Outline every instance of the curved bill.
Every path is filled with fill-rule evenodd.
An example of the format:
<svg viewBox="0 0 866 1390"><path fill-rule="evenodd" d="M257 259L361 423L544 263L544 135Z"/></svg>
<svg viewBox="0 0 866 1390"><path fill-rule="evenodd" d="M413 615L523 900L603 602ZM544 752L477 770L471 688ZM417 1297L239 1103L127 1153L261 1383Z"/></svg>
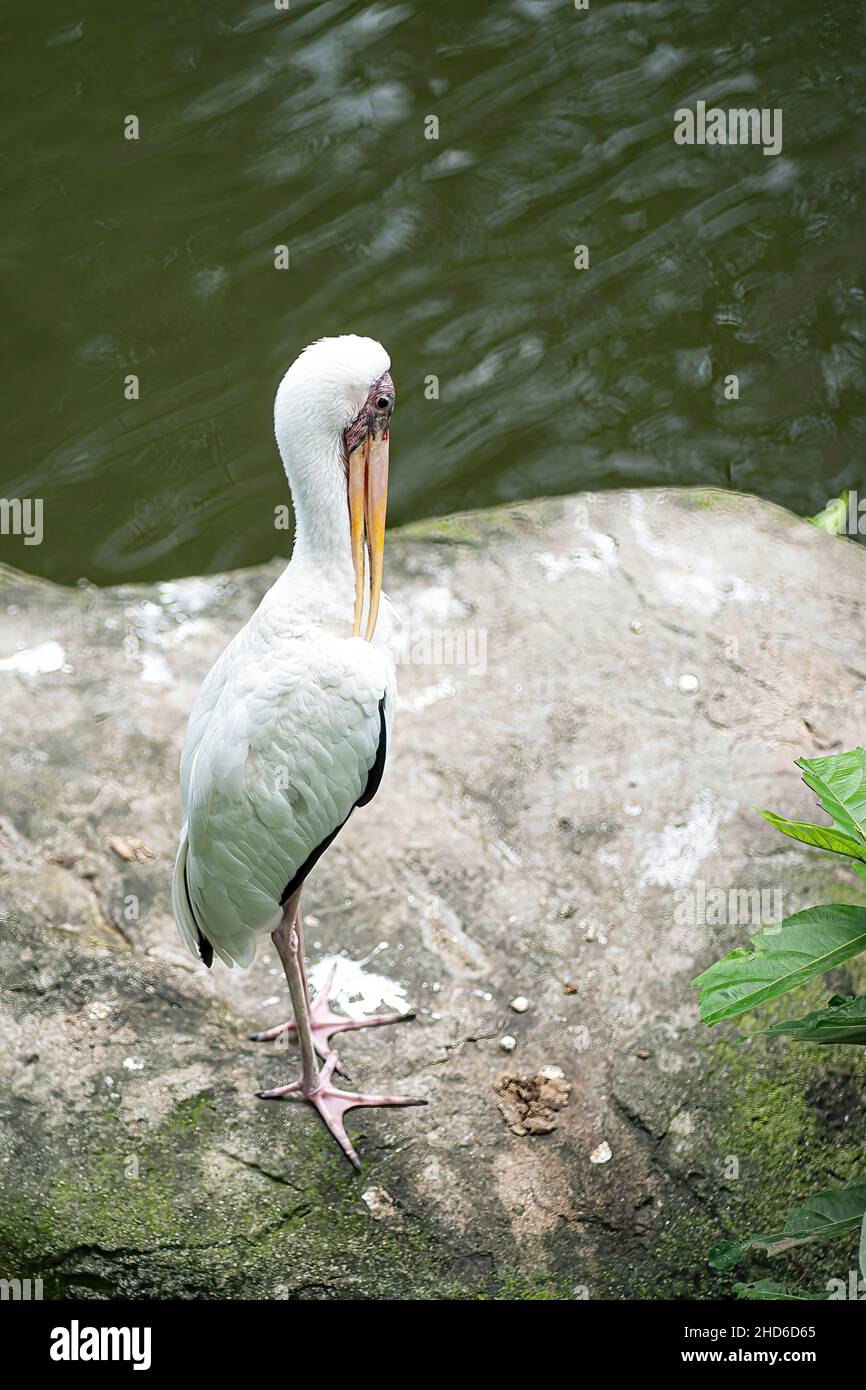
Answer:
<svg viewBox="0 0 866 1390"><path fill-rule="evenodd" d="M369 433L350 457L348 486L352 555L355 578L355 594L353 636L360 636L364 597L365 564L364 559L365 540L369 559L369 603L365 640L372 640L377 620L381 597L389 463L389 434L387 429Z"/></svg>

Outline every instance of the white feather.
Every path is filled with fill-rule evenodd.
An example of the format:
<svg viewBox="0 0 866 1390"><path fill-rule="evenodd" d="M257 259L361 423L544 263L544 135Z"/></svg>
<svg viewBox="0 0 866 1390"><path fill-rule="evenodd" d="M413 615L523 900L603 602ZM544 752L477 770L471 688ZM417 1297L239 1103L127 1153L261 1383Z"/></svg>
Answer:
<svg viewBox="0 0 866 1390"><path fill-rule="evenodd" d="M243 629L235 636L206 677L191 713L181 759L182 832L173 881L173 906L181 937L196 955L199 930L226 963L250 964L258 937L274 930L281 920L280 896L312 852L343 823L364 791L380 738L379 703L383 696L388 737L396 704L395 664L391 648L395 612L383 596L374 644L351 636L355 584L349 544L342 433L362 406L371 385L390 365L383 347L366 338L324 339L305 351L288 372L277 393L274 427L295 502L296 536L292 560Z"/></svg>

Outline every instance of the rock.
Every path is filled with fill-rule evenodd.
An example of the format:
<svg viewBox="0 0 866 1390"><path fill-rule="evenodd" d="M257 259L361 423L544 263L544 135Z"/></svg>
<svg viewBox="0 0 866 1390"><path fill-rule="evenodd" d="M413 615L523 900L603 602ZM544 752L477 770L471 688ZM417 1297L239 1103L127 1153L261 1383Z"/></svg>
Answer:
<svg viewBox="0 0 866 1390"><path fill-rule="evenodd" d="M152 851L141 841L128 837L110 836L107 842L109 847L118 857L126 862L143 861L154 857Z"/></svg>
<svg viewBox="0 0 866 1390"><path fill-rule="evenodd" d="M170 914L169 883L178 829L177 764L186 718L201 677L280 568L110 590L64 589L8 571L1 576L0 671L4 781L0 963L0 1277L43 1277L48 1296L319 1298L569 1297L577 1282L594 1298L719 1296L731 1287L703 1258L718 1240L776 1226L793 1200L849 1177L863 1161L849 1128L831 1128L817 1099L845 1084L845 1114L866 1095L863 1059L846 1050L842 1083L833 1049L796 1049L782 1038L731 1047L731 1031L702 1029L690 979L713 958L748 938L748 924L709 929L682 921L693 884L783 889L785 912L832 898L863 903L866 892L838 863L778 836L751 811L756 803L802 819L815 810L792 759L862 743L866 712L865 551L758 501L724 494L651 492L557 499L416 526L388 538L386 587L409 616L398 719L380 794L351 820L317 867L307 889L309 965L318 981L335 957L345 963L343 999L419 1010L415 1023L347 1035L343 1051L355 1085L428 1095L428 1108L355 1112L347 1119L365 1168L359 1179L305 1107L260 1103L254 1093L296 1074L294 1050L245 1040L288 1014L285 983L267 942L250 971L205 970L181 949ZM554 1129L536 1137L505 1127L493 1087L502 1065L503 1012L517 963L532 1009L520 1019L521 1083L552 1064L570 1095ZM830 1245L788 1256L804 1284L848 1258ZM381 1186L400 1216L375 1221L361 1195ZM617 1162L586 1163L601 1134ZM677 686L683 672L701 683L687 698Z"/></svg>
<svg viewBox="0 0 866 1390"><path fill-rule="evenodd" d="M362 1195L362 1199L366 1205L373 1220L378 1221L385 1219L394 1215L396 1209L394 1201L388 1192L381 1186L374 1186L365 1190Z"/></svg>
<svg viewBox="0 0 866 1390"><path fill-rule="evenodd" d="M509 1128L515 1135L548 1134L558 1126L558 1112L568 1101L571 1088L561 1068L547 1065L531 1076L506 1075L499 1078L493 1088L499 1098L498 1106Z"/></svg>

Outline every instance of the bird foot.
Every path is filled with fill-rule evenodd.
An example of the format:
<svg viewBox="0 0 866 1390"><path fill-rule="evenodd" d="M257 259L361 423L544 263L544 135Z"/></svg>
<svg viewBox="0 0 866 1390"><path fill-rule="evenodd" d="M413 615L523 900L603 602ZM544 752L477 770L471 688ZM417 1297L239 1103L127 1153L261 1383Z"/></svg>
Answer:
<svg viewBox="0 0 866 1390"><path fill-rule="evenodd" d="M327 1058L315 1084L306 1089L301 1079L286 1086L256 1093L260 1099L305 1100L313 1106L356 1170L360 1171L361 1163L344 1127L343 1118L347 1111L355 1107L411 1106L428 1104L425 1099L404 1096L370 1095L339 1090L330 1084L332 1074L338 1066L338 1055L332 1051Z"/></svg>
<svg viewBox="0 0 866 1390"><path fill-rule="evenodd" d="M337 1014L330 1009L329 996L336 970L334 964L324 985L311 1005L310 1019L314 1045L319 1058L326 1062L332 1054L331 1038L337 1033L411 1020L416 1016L413 1012L351 1017ZM272 1041L284 1035L296 1036L297 1026L293 1019L266 1030L249 1034L249 1041L261 1042ZM337 1063L337 1074L347 1075L343 1068Z"/></svg>

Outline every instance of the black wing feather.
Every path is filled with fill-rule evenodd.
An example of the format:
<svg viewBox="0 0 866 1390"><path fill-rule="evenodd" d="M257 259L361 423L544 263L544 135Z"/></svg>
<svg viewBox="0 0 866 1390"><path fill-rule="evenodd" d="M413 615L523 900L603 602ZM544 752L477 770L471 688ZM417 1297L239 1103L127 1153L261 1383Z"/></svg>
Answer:
<svg viewBox="0 0 866 1390"><path fill-rule="evenodd" d="M203 934L199 926L189 889L186 861L184 861L183 870L183 885L189 907L197 932L197 943L200 958L207 968L211 968L214 954L212 945Z"/></svg>
<svg viewBox="0 0 866 1390"><path fill-rule="evenodd" d="M380 733L374 760L369 770L365 788L345 818L306 859L286 886L280 898L280 906L284 905L303 883L321 856L329 846L346 823L356 807L368 804L375 795L381 782L385 764L387 749L387 740L385 710L385 694L378 703L380 718Z"/></svg>

